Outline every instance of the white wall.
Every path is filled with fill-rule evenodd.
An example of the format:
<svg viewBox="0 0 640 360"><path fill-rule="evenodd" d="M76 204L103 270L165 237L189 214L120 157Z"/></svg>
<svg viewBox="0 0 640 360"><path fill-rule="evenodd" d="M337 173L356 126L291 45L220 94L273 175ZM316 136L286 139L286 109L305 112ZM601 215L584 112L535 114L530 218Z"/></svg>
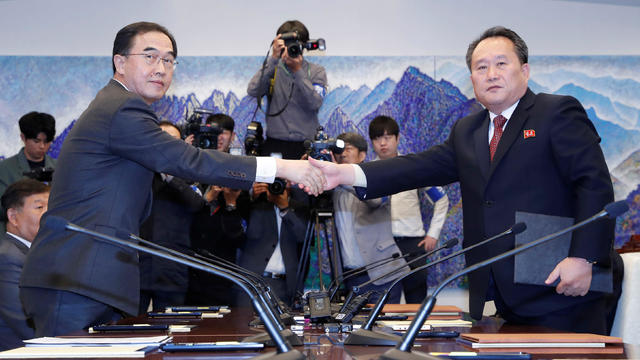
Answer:
<svg viewBox="0 0 640 360"><path fill-rule="evenodd" d="M640 0L614 1L636 5L616 5L579 1L543 0L534 1L518 0L403 0L381 1L359 0L286 0L263 0L259 1L237 0L108 0L3 0L0 4L0 55L110 55L112 42L117 30L129 23L142 20L158 22L168 27L177 38L180 55L264 55L278 25L286 19L299 19L307 25L313 37L325 37L328 49L327 55L379 55L402 56L433 55L463 55L469 42L487 27L500 24L513 28L526 40L532 55L582 54L611 54L615 55L640 54Z"/></svg>

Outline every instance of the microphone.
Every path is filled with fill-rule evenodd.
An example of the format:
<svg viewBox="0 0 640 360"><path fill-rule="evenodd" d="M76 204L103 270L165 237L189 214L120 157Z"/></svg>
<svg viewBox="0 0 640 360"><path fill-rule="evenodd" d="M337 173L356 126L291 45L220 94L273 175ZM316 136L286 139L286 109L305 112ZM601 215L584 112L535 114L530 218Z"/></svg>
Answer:
<svg viewBox="0 0 640 360"><path fill-rule="evenodd" d="M252 286L254 290L262 300L271 314L276 320L281 335L288 340L291 345L296 346L303 345L301 339L284 325L292 325L296 323L291 315L287 314L280 309L280 304L273 299L279 300L271 290L266 281L256 274L237 265L222 259L223 261L234 265L233 268L229 265L221 264L217 261L218 265L225 268L233 274L234 269L239 270L238 272L245 274L244 280ZM167 248L144 239L136 235L122 231L116 231L116 237L126 237L144 244L173 254L177 256L190 257L180 252ZM242 342L259 342L263 343L267 346L275 346L269 337L267 333L261 333L254 336L244 338ZM213 266L207 258L194 252L195 260L206 266ZM275 309L279 310L280 316L277 317ZM215 256L204 249L210 255ZM252 277L253 281L248 280Z"/></svg>
<svg viewBox="0 0 640 360"><path fill-rule="evenodd" d="M333 299L338 290L340 285L347 279L365 272L388 263L395 260L399 258L404 258L416 255L415 251L414 253L408 253L404 255L400 255L400 253L395 253L391 256L386 258L375 261L363 266L343 272L342 275L332 281L329 287L330 300L334 300Z"/></svg>
<svg viewBox="0 0 640 360"><path fill-rule="evenodd" d="M367 281L352 288L339 312L341 315L348 308L353 309L350 303L355 295L359 295L364 287L374 282L387 277L403 271L406 266L421 260L441 250L450 248L454 246L458 243L458 240L455 238L447 241L445 244L410 261L405 265L399 267L391 271L376 278Z"/></svg>
<svg viewBox="0 0 640 360"><path fill-rule="evenodd" d="M121 239L87 229L78 225L69 222L62 218L55 216L47 216L45 225L55 231L61 231L68 230L85 234L96 238L99 240L118 245L125 248L129 248L144 252L200 270L205 271L224 278L236 284L248 294L251 299L255 309L263 321L267 331L275 343L278 354L274 353L267 354L266 356L277 358L279 354L286 353L296 359L305 359L304 355L298 351L293 349L288 341L284 339L280 331L279 324L272 311L260 296L260 292L254 289L249 282L238 275L211 265L202 262L192 257L174 250L165 248L159 245L153 244L158 250L136 244L128 240Z"/></svg>
<svg viewBox="0 0 640 360"><path fill-rule="evenodd" d="M401 339L399 336L382 332L372 330L376 320L387 301L391 289L406 277L447 260L460 255L466 252L495 240L511 234L515 235L523 232L526 228L525 222L518 222L508 229L494 236L444 257L433 262L419 267L405 274L395 280L379 297L368 317L361 328L354 331L346 338L344 343L348 345L367 345L390 346L398 343Z"/></svg>
<svg viewBox="0 0 640 360"><path fill-rule="evenodd" d="M573 231L601 218L606 217L613 219L620 215L628 210L628 206L624 200L605 205L604 209L591 217L571 226L559 231L535 240L493 257L465 268L458 272L450 276L440 283L431 295L426 297L415 317L401 341L394 349L389 350L382 355L379 359L405 359L409 358L424 359L440 359L425 353L417 352L410 352L416 336L424 322L427 318L436 303L436 297L441 290L449 283L457 278L506 258L512 256L565 234Z"/></svg>

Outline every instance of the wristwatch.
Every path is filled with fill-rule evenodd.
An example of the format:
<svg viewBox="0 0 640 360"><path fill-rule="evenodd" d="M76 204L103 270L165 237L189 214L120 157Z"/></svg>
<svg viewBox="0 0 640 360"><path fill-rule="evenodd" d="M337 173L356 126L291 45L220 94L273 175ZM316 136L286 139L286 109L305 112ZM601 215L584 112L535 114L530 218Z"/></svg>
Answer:
<svg viewBox="0 0 640 360"><path fill-rule="evenodd" d="M237 208L235 204L227 204L225 210L226 208L226 211L230 212L236 210Z"/></svg>

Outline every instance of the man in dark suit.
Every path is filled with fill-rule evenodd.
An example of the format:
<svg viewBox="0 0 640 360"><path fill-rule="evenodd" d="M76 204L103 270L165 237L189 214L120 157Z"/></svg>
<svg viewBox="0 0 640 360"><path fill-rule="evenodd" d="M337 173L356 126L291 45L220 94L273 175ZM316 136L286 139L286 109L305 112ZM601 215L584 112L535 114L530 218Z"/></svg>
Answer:
<svg viewBox="0 0 640 360"><path fill-rule="evenodd" d="M283 192L275 194L270 191L267 183L254 183L252 195L254 200L251 206L247 225L246 236L239 259L239 265L263 276L272 289L281 300L290 305L293 301L295 293L297 269L303 241L305 237L308 220L308 198L296 189L285 188ZM240 297L237 302L242 305L248 305L247 297Z"/></svg>
<svg viewBox="0 0 640 360"><path fill-rule="evenodd" d="M1 202L3 210L2 216L6 222L7 231L0 234L0 351L23 346L22 340L32 338L34 334L33 324L24 311L19 296L19 279L28 250L38 231L40 218L47 209L49 190L49 186L41 182L31 179L22 179L10 185L1 197Z"/></svg>
<svg viewBox="0 0 640 360"><path fill-rule="evenodd" d="M162 173L155 173L152 184L153 198L151 212L149 216L142 224L140 228L141 237L163 246L183 252L191 248L191 244L189 231L194 214L203 207L205 203L199 189L180 178ZM186 293L188 286L188 268L184 265L147 254L140 254L140 297L139 314L145 314L151 302L154 311L163 311L166 307L184 305ZM177 139L181 139L181 133L178 127L169 121L161 121L159 125L161 129ZM190 142L190 136L185 141Z"/></svg>
<svg viewBox="0 0 640 360"><path fill-rule="evenodd" d="M429 185L443 185L459 181L462 193L464 217L464 247L469 246L505 230L515 222L515 211L521 211L571 217L577 222L596 213L613 200L611 179L599 144L600 138L581 105L572 97L532 93L528 88L529 69L526 43L514 32L500 26L488 30L468 47L467 59L476 98L487 109L458 120L446 142L421 153L373 162L350 168L315 162L326 174L329 188L339 182L363 186L361 196L369 198ZM555 288L551 287L514 284L514 260L510 258L469 274L469 303L471 315L476 319L482 315L485 300L494 299L499 313L511 323L542 325L564 330L606 334L604 293L589 292L593 262L607 267L611 262L614 221L598 221L574 233L569 256L560 262L548 277L548 284L561 280ZM470 265L513 248L514 237L510 236L466 253L466 263Z"/></svg>
<svg viewBox="0 0 640 360"><path fill-rule="evenodd" d="M249 188L254 180L271 182L277 176L290 179L310 193L320 193L324 178L306 162L265 158L237 157L211 150L201 150L172 137L158 127L158 118L149 105L164 96L171 83L177 55L176 42L167 29L155 23L141 22L126 26L118 32L114 41L112 62L114 73L113 79L100 91L78 120L64 142L54 176L49 212L43 216L43 225L26 260L21 280L21 296L27 312L34 319L37 337L64 334L86 327L122 317L122 313L137 314L139 298L138 252L68 231L57 231L46 223L47 216L58 216L84 227L113 236L122 232L137 234L140 224L149 214L151 202L151 185L154 171L211 184L217 184L237 188Z"/></svg>

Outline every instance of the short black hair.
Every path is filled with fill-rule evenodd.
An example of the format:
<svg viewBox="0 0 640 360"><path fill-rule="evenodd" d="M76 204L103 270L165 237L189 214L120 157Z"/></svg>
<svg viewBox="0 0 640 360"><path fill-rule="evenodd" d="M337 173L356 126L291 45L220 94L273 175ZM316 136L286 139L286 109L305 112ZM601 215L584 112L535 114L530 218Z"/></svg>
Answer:
<svg viewBox="0 0 640 360"><path fill-rule="evenodd" d="M337 139L341 139L347 144L349 144L357 148L361 152L366 152L368 149L368 145L364 137L358 133L354 132L346 132L338 135Z"/></svg>
<svg viewBox="0 0 640 360"><path fill-rule="evenodd" d="M6 221L8 220L7 213L8 209L13 208L15 209L24 206L24 199L32 195L37 194L45 193L50 191L50 186L39 181L29 178L24 178L10 185L5 191L0 199L0 203L2 207L2 218Z"/></svg>
<svg viewBox="0 0 640 360"><path fill-rule="evenodd" d="M166 120L163 120L158 123L159 128L160 127L167 127L167 126L175 128L181 135L182 133L182 132L180 128L175 124L171 122Z"/></svg>
<svg viewBox="0 0 640 360"><path fill-rule="evenodd" d="M386 134L399 136L399 127L397 122L392 118L388 116L383 115L379 115L374 118L369 125L369 136L371 140L375 139Z"/></svg>
<svg viewBox="0 0 640 360"><path fill-rule="evenodd" d="M164 33L170 40L172 44L174 58L177 58L178 52L176 41L172 34L164 26L151 22L137 22L128 25L119 30L114 41L112 55L112 63L113 73L115 74L116 70L114 61L113 60L113 56L118 55L127 55L133 45L133 38L138 35L154 31Z"/></svg>
<svg viewBox="0 0 640 360"><path fill-rule="evenodd" d="M216 123L221 129L226 130L233 132L235 126L235 122L231 116L221 113L209 115L206 121L207 125L208 124Z"/></svg>
<svg viewBox="0 0 640 360"><path fill-rule="evenodd" d="M309 40L309 32L305 25L301 22L297 20L290 20L283 23L278 29L276 35L285 33L290 32L297 32L299 41L306 42Z"/></svg>
<svg viewBox="0 0 640 360"><path fill-rule="evenodd" d="M517 33L510 29L500 26L496 26L486 30L481 36L469 44L466 56L466 62L469 70L471 71L472 54L480 42L488 38L497 37L504 37L508 39L512 42L521 65L528 63L528 48L525 42Z"/></svg>
<svg viewBox="0 0 640 360"><path fill-rule="evenodd" d="M53 141L55 134L55 118L51 115L47 113L37 112L33 111L22 116L19 120L19 127L21 132L25 137L27 139L35 139L41 132L45 134L48 142Z"/></svg>

